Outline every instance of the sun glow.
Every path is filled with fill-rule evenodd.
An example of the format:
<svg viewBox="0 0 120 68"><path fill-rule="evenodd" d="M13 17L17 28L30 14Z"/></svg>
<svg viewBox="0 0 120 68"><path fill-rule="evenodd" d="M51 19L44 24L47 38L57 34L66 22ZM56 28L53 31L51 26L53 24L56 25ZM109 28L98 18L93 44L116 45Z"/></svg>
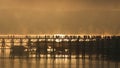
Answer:
<svg viewBox="0 0 120 68"><path fill-rule="evenodd" d="M54 34L54 36L66 37L65 36L64 34Z"/></svg>

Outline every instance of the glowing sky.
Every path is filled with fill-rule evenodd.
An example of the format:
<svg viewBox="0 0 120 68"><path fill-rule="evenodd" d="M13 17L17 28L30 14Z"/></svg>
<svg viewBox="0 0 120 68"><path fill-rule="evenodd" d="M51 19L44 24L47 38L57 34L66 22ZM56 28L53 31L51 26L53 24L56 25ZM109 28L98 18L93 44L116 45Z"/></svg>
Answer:
<svg viewBox="0 0 120 68"><path fill-rule="evenodd" d="M118 0L0 0L0 34L10 34L14 33L21 34L30 34L53 33L63 33L68 34L66 33L81 34L103 34L107 33L112 34L120 34L120 1Z"/></svg>

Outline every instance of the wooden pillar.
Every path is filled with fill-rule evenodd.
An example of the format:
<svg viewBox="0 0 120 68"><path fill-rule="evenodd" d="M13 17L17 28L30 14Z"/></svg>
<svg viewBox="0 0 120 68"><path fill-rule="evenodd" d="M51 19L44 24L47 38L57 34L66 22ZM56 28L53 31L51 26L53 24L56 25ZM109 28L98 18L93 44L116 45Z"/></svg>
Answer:
<svg viewBox="0 0 120 68"><path fill-rule="evenodd" d="M47 59L48 52L47 51L48 46L47 43L47 41L48 39L46 35L45 36L44 47L44 53Z"/></svg>
<svg viewBox="0 0 120 68"><path fill-rule="evenodd" d="M5 50L6 52L5 47L5 40L6 39L2 38L2 43L1 41L2 44L1 51L1 55L4 59L5 55Z"/></svg>
<svg viewBox="0 0 120 68"><path fill-rule="evenodd" d="M37 39L36 44L36 58L40 58L41 47L40 44L39 38L35 38Z"/></svg>
<svg viewBox="0 0 120 68"><path fill-rule="evenodd" d="M69 36L68 40L69 38L68 44L69 54L69 58L71 58L72 52L72 44L71 46L72 41L70 40L72 40L72 36Z"/></svg>
<svg viewBox="0 0 120 68"><path fill-rule="evenodd" d="M52 57L55 58L55 48L56 50L55 45L55 36L53 36L53 46L52 50L53 48Z"/></svg>
<svg viewBox="0 0 120 68"><path fill-rule="evenodd" d="M22 38L18 39L21 41L19 42L21 47L23 44L22 45L23 41Z"/></svg>
<svg viewBox="0 0 120 68"><path fill-rule="evenodd" d="M75 47L76 51L76 58L79 58L80 46L80 42L79 41L80 37L78 37L76 41L76 46L75 44L76 49Z"/></svg>

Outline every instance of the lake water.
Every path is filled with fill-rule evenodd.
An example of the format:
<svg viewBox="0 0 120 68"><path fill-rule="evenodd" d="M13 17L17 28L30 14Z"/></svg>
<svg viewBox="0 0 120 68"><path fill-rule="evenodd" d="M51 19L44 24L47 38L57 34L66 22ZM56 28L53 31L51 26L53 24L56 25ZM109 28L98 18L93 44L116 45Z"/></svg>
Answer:
<svg viewBox="0 0 120 68"><path fill-rule="evenodd" d="M36 59L35 57L31 58L21 58L21 59L17 57L16 57L13 59L9 58L9 51L10 53L9 48L7 51L1 50L0 53L0 68L120 68L120 62L116 61L104 60L100 59L102 60L91 59L85 58L86 59L78 58L80 59L70 58L72 59L64 58L55 58L57 59L49 58L48 59L44 58Z"/></svg>
<svg viewBox="0 0 120 68"><path fill-rule="evenodd" d="M49 58L47 59L43 58L39 59L33 58L26 59L26 58L21 59L17 58L12 59L8 58L0 58L0 68L120 68L120 62L109 61L107 60L102 60L88 59L73 59L63 58L65 59L61 58L57 58L55 59Z"/></svg>

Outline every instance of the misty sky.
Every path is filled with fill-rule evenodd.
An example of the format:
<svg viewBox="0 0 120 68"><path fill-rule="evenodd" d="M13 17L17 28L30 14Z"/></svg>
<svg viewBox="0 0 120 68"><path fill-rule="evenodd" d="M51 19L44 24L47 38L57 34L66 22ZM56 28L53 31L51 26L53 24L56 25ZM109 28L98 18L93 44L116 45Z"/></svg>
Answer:
<svg viewBox="0 0 120 68"><path fill-rule="evenodd" d="M75 34L114 34L120 34L120 1L118 0L0 0L0 34L14 34L12 33L21 34L45 34L61 33L68 34L70 33Z"/></svg>

